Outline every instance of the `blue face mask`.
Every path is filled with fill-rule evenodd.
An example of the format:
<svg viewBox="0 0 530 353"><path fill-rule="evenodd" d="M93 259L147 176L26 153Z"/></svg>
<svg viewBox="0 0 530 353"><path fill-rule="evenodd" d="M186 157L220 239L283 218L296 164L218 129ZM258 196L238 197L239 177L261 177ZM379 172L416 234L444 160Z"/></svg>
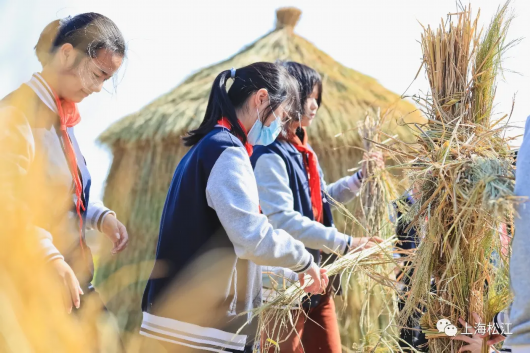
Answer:
<svg viewBox="0 0 530 353"><path fill-rule="evenodd" d="M247 141L252 145L263 145L265 146L273 143L280 133L281 131L281 122L280 118L275 115L274 111L271 111L276 119L268 126L264 126L259 117L259 112L257 108L258 118L250 130L247 135Z"/></svg>

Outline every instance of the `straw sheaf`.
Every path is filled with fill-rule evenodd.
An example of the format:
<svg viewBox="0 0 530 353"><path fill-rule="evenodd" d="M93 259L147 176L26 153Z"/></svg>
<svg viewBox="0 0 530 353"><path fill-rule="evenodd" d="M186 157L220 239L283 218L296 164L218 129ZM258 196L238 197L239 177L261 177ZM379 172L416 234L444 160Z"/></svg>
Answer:
<svg viewBox="0 0 530 353"><path fill-rule="evenodd" d="M401 315L401 323L405 324L420 307L425 309L419 322L429 342L429 352L440 353L458 350L464 343L452 340L436 329L436 322L443 317L456 324L461 317L472 325L491 322L495 313L504 308L511 301L507 275L510 248L500 240L508 237L498 230L504 225L512 225L514 206L525 201L514 193L515 178L513 164L513 152L510 147L511 138L505 136L509 118L508 114L497 120L492 118L492 109L497 80L504 53L517 41L506 41L507 34L513 15L509 8L510 0L498 8L487 29L481 32L477 18L473 19L470 7L463 8L437 29L426 28L421 38L425 67L430 84L430 95L418 98L429 124L416 125L417 141L416 145L407 145L409 152L404 157L417 156L415 160L404 165L415 187L414 197L416 201L409 213L411 220L409 227L414 227L422 239L414 260L411 284ZM490 348L483 344L482 353L488 353ZM471 313L477 313L481 319L477 320Z"/></svg>

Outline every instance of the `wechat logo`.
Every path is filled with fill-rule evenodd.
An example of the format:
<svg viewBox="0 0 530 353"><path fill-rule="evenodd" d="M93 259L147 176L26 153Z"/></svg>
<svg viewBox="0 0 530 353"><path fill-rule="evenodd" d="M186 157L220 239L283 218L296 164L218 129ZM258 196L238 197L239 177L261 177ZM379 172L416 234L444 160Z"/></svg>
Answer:
<svg viewBox="0 0 530 353"><path fill-rule="evenodd" d="M445 319L441 319L437 322L437 326L438 332L443 332L448 336L454 337L457 333L457 329L449 320Z"/></svg>

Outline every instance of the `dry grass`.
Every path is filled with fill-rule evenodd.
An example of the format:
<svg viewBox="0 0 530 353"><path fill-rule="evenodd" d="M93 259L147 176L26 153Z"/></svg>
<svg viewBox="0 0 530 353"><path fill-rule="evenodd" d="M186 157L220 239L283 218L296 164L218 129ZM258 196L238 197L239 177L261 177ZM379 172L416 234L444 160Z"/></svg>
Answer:
<svg viewBox="0 0 530 353"><path fill-rule="evenodd" d="M424 28L422 44L425 69L431 86L430 95L416 97L429 121L426 125L412 127L418 138L415 145L400 144L403 150L392 147L392 152L404 161L412 156L416 157L412 163L403 163L410 177L421 190L415 197L418 201L408 215L423 237L414 262L412 284L402 316L403 324L420 305L427 309L420 322L427 335L430 352L455 352L462 344L449 340L443 333L438 334L435 322L445 317L455 324L460 316L473 325L472 312L476 312L485 320L491 320L494 313L509 300L506 282L506 265L499 271L490 259L496 254L503 259L498 232L500 224L510 222L514 204L520 201L514 194L514 172L509 141L503 137L504 128L491 117L496 76L499 71L503 52L513 44L504 44L512 16L508 10L509 1L499 9L484 34L478 28L477 19L473 20L469 7L452 16L447 23L442 23L438 29ZM431 279L435 279L435 291L431 293Z"/></svg>
<svg viewBox="0 0 530 353"><path fill-rule="evenodd" d="M293 310L293 308L299 307L307 296L299 282L293 282L284 290L280 287L277 293L264 304L252 313L254 318L258 320L258 330L256 338L258 341L264 335L264 350L274 347L275 351L279 352L279 344L291 334L297 333L291 332L296 315L305 315L304 310ZM329 276L339 275L343 284L347 285L355 273L362 273L379 284L390 287L394 287L394 282L383 273L377 272L376 267L394 263L391 253L391 248L395 242L395 238L391 237L378 246L363 250L354 249L345 255L336 254L338 259L332 263L324 266Z"/></svg>
<svg viewBox="0 0 530 353"><path fill-rule="evenodd" d="M343 303L343 307L339 314L343 345L351 351L360 352L369 352L377 348L381 349L385 348L392 352L400 351L398 339L399 335L397 328L397 305L395 288L382 286L361 272L352 276L344 289L343 295L340 299ZM355 214L358 221L362 226L352 224L352 235L357 237L370 236L377 236L387 240L395 234L394 227L391 218L393 211L391 207L392 202L399 196L396 186L395 177L387 170L370 158L365 161L367 174L360 191L360 201ZM388 136L380 131L386 117L381 117L379 110L375 113L367 113L365 119L359 125L358 134L363 137L363 151L369 156L371 152L380 151L379 145L392 141L398 136ZM395 280L393 271L395 264L374 267L378 273L384 273L390 278Z"/></svg>

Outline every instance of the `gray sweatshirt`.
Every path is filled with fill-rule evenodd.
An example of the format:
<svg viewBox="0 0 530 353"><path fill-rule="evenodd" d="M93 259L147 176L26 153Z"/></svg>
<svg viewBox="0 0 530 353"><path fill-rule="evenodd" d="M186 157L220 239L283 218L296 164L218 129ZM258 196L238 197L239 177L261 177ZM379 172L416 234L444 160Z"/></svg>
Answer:
<svg viewBox="0 0 530 353"><path fill-rule="evenodd" d="M339 232L335 227L327 227L317 221L312 220L298 212L294 210L294 204L292 192L289 185L289 178L286 165L282 158L275 153L261 155L255 165L254 172L258 186L260 204L262 211L268 218L274 228L286 231L294 238L303 242L306 247L313 249L320 249L327 253L334 251L342 253L346 250L349 236ZM342 178L336 182L328 185L324 181L322 172L320 169L321 183L324 191L337 201L343 203L350 202L357 194L361 186L361 182L357 174ZM264 299L272 293L267 290L269 277L273 276L272 280L287 279L286 285L298 278L291 270L274 267L264 267ZM281 144L289 144L285 140Z"/></svg>
<svg viewBox="0 0 530 353"><path fill-rule="evenodd" d="M514 296L514 300L511 308L510 315L512 331L512 335L508 336L506 343L511 346L513 352L518 353L530 353L530 276L527 271L530 269L530 202L525 202L517 208L518 217L515 218L515 233L512 245L512 255L510 261L510 280ZM524 138L517 158L516 181L515 192L517 196L523 196L530 197L530 116L526 123Z"/></svg>

